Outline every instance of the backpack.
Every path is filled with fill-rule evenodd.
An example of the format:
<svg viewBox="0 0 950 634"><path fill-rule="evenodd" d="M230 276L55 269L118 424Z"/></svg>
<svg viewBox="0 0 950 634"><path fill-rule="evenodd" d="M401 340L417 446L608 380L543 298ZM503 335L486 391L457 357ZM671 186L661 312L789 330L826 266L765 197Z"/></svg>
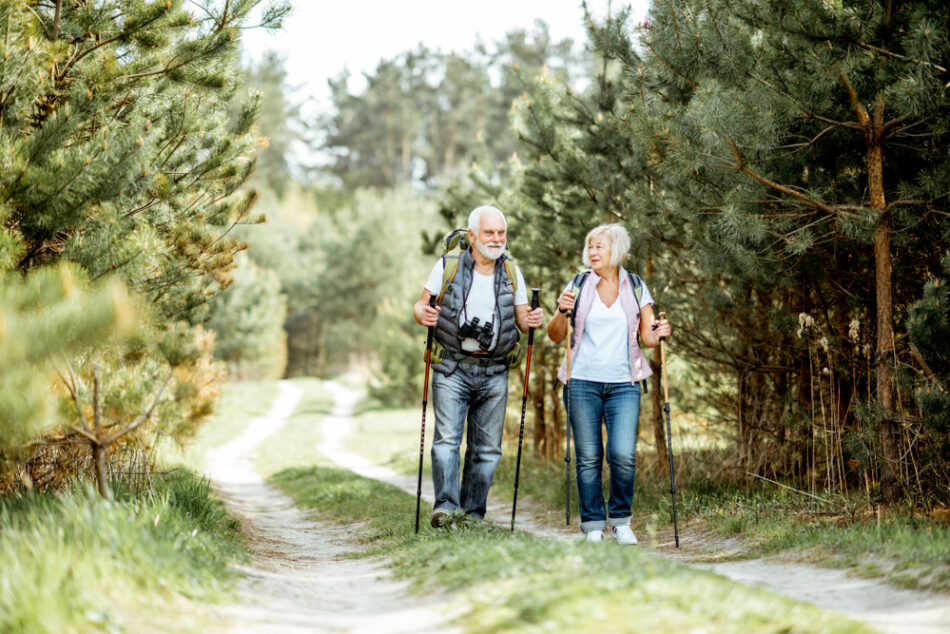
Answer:
<svg viewBox="0 0 950 634"><path fill-rule="evenodd" d="M458 271L459 256L470 246L467 235L467 229L455 229L448 233L443 240L442 258L443 266L442 286L436 303L441 306L444 293ZM517 296L517 277L513 270L514 260L507 256L503 263L505 272L512 284L513 293Z"/></svg>

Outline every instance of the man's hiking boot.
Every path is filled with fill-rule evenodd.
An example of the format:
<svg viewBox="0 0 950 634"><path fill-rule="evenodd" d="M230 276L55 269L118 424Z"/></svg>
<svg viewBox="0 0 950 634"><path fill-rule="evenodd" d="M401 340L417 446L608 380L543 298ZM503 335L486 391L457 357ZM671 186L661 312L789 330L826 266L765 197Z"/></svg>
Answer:
<svg viewBox="0 0 950 634"><path fill-rule="evenodd" d="M639 543L635 535L632 531L629 526L624 525L622 526L614 526L612 529L612 535L620 545L635 545Z"/></svg>
<svg viewBox="0 0 950 634"><path fill-rule="evenodd" d="M446 509L438 508L433 511L430 517L430 525L434 528L449 528L452 523L452 513Z"/></svg>
<svg viewBox="0 0 950 634"><path fill-rule="evenodd" d="M586 533L585 542L602 542L604 539L604 535L605 531L601 529L597 529Z"/></svg>

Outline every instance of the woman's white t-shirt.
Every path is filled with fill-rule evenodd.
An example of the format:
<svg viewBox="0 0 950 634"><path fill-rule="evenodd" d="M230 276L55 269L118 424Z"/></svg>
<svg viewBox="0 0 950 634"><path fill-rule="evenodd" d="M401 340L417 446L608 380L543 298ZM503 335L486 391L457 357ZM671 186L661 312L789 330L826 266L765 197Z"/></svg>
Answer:
<svg viewBox="0 0 950 634"><path fill-rule="evenodd" d="M580 344L571 368L571 378L604 383L629 383L631 379L629 332L627 315L618 296L610 307L606 306L595 289L592 306L587 316ZM641 305L650 304L654 302L644 282Z"/></svg>
<svg viewBox="0 0 950 634"><path fill-rule="evenodd" d="M479 328L485 323L492 322L493 326L493 341L490 349L494 349L498 338L499 326L495 317L494 274L483 275L473 270L472 284L466 300L464 310L459 311L458 322L459 326L475 317L479 318ZM424 287L432 294L437 295L442 291L443 262L440 257L434 266ZM519 268L515 265L517 280L517 285L514 302L515 306L527 304L527 296L524 279ZM479 344L473 337L462 340L462 350L475 351L479 350Z"/></svg>

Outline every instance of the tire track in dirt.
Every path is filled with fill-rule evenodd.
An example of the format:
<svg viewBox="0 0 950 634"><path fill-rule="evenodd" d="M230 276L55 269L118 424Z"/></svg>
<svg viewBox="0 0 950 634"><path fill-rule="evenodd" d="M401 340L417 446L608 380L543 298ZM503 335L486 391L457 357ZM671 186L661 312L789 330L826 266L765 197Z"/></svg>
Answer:
<svg viewBox="0 0 950 634"><path fill-rule="evenodd" d="M239 567L245 576L238 584L239 602L221 607L219 613L229 625L228 631L253 634L290 634L320 632L377 633L453 632L458 630L447 624L451 617L445 598L421 598L407 593L407 583L393 580L389 571L380 561L347 558L358 550L349 528L316 522L306 517L286 495L266 484L253 468L252 461L258 445L281 428L295 408L303 392L301 388L288 381L280 381L278 397L265 415L251 421L242 434L208 454L206 461L208 475L227 507L242 523L254 552L251 564Z"/></svg>
<svg viewBox="0 0 950 634"><path fill-rule="evenodd" d="M672 531L659 537L658 549L651 552L694 567L711 571L745 585L764 588L774 593L811 604L867 624L885 634L950 634L950 597L933 593L899 589L878 580L850 576L847 572L804 564L762 559L713 563L697 563L690 560L685 541L691 537L688 530L681 534L682 550L673 549ZM325 383L326 387L334 393L337 405L333 415L324 420L322 431L323 442L317 448L338 465L364 476L391 484L415 496L417 492L417 477L401 475L384 466L377 465L347 450L343 444L353 427L351 414L360 397L360 393L335 383ZM519 500L516 528L539 536L564 540L580 540L578 529L553 522L533 510L528 502ZM510 520L510 502L497 500L490 496L487 516L506 526ZM424 505L420 521L427 521L434 498L431 478L423 477L422 495L428 506ZM431 434L431 423L427 421L427 434ZM704 554L697 551L691 557Z"/></svg>

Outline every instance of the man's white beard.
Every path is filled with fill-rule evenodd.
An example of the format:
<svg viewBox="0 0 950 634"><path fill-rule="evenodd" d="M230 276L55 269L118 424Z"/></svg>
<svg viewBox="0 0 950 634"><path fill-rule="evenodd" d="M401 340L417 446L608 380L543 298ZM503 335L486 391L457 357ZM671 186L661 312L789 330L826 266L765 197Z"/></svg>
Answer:
<svg viewBox="0 0 950 634"><path fill-rule="evenodd" d="M493 242L488 244L486 244L476 237L475 245L478 250L483 256L491 260L496 260L504 253L505 244Z"/></svg>

